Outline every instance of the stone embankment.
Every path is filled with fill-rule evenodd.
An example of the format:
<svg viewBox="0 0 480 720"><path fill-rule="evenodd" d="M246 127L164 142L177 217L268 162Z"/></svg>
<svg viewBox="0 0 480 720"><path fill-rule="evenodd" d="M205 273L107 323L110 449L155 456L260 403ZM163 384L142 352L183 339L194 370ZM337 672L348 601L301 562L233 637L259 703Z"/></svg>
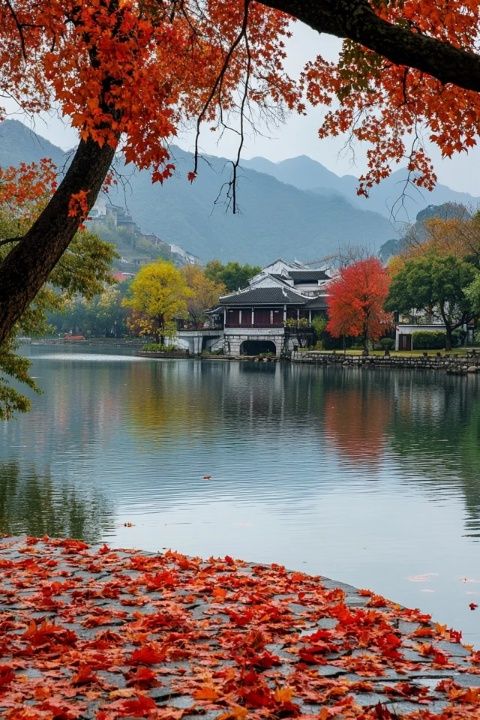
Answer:
<svg viewBox="0 0 480 720"><path fill-rule="evenodd" d="M158 351L152 351L138 350L136 353L137 356L146 358L159 359L179 359L190 358L191 356L188 350L180 350Z"/></svg>
<svg viewBox="0 0 480 720"><path fill-rule="evenodd" d="M338 366L368 369L386 368L395 369L411 369L442 371L448 374L461 375L474 374L480 372L480 353L469 353L463 356L454 355L450 356L446 355L431 356L433 355L412 356L350 355L339 352L326 353L320 351L292 352L291 362L296 362L326 366Z"/></svg>

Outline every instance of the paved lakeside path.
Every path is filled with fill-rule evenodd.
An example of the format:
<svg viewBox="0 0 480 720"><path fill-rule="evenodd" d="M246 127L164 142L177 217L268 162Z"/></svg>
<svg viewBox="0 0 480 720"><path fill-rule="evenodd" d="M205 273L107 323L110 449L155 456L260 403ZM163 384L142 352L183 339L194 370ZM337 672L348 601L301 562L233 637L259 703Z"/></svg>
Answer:
<svg viewBox="0 0 480 720"><path fill-rule="evenodd" d="M480 720L480 653L462 645L460 633L432 622L429 616L400 606L368 591L271 565L251 564L230 558L201 560L172 552L150 554L133 550L113 550L106 546L89 546L81 541L8 537L0 539L0 717L4 720L113 720L120 718L149 718L153 720L193 720L199 716L221 720L273 718L392 720Z"/></svg>

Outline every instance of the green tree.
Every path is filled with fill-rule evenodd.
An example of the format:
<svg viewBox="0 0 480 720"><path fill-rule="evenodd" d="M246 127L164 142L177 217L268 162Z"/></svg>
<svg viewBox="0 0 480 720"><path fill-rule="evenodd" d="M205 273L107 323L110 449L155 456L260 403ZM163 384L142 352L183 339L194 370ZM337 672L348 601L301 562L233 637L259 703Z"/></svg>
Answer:
<svg viewBox="0 0 480 720"><path fill-rule="evenodd" d="M315 333L316 339L319 344L319 347L323 347L323 341L328 321L327 317L322 315L318 315L312 318L312 326Z"/></svg>
<svg viewBox="0 0 480 720"><path fill-rule="evenodd" d="M246 286L249 280L261 271L260 267L247 264L242 265L237 262L230 261L226 265L217 260L213 260L208 262L205 268L205 276L211 280L224 285L227 291L233 292Z"/></svg>
<svg viewBox="0 0 480 720"><path fill-rule="evenodd" d="M474 279L465 289L465 295L467 299L471 305L472 311L477 317L480 316L480 273L477 273Z"/></svg>
<svg viewBox="0 0 480 720"><path fill-rule="evenodd" d="M224 284L208 277L205 271L198 265L189 264L183 267L181 271L190 290L191 294L188 300L188 314L195 326L201 325L204 321L206 317L206 311L218 302L220 296L226 293L226 289Z"/></svg>
<svg viewBox="0 0 480 720"><path fill-rule="evenodd" d="M30 401L24 393L10 383L23 383L32 390L39 392L39 388L29 374L29 361L17 354L17 335L37 336L47 333L49 329L47 314L51 312L58 312L73 297L77 295L89 298L102 291L106 284L113 282L110 270L112 262L116 255L113 247L90 232L82 230L77 233L69 247L51 274L49 282L45 284L14 327L13 331L5 342L0 345L0 419L8 419L17 411L27 411L30 407ZM6 236L13 231L20 231L29 223L32 209L27 201L21 208L12 206L0 206L0 236ZM7 245L0 246L0 262L7 253Z"/></svg>
<svg viewBox="0 0 480 720"><path fill-rule="evenodd" d="M48 315L48 321L57 333L79 333L87 336L98 337L123 337L127 331L126 320L128 311L122 303L128 288L128 283L121 283L117 285L108 286L100 293L89 299L81 295L77 295L66 301L61 309Z"/></svg>
<svg viewBox="0 0 480 720"><path fill-rule="evenodd" d="M134 322L140 334L153 335L158 343L164 344L165 336L169 333L174 319L186 316L187 312L187 302L192 293L188 287L183 273L171 263L164 261L158 261L144 266L138 273L131 283L128 296L124 301L124 305L134 310Z"/></svg>
<svg viewBox="0 0 480 720"><path fill-rule="evenodd" d="M477 271L473 265L455 256L438 257L431 255L409 259L393 278L386 304L387 310L409 313L413 310L419 310L429 314L435 312L442 318L446 329L446 350L452 349L452 332L472 320L477 314L465 289L478 277Z"/></svg>

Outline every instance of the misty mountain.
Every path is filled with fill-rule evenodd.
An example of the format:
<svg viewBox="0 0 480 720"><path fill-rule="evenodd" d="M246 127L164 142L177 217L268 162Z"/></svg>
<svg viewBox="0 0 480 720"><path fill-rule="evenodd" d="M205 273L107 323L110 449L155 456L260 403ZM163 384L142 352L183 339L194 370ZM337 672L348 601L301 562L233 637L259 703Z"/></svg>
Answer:
<svg viewBox="0 0 480 720"><path fill-rule="evenodd" d="M337 252L339 247L347 245L366 246L374 252L396 232L388 220L373 212L359 210L342 197L328 197L286 185L266 174L244 169L240 170L237 189L239 212L234 215L227 205L226 186L231 176L231 164L224 159L211 156L202 159L197 180L192 185L185 179L193 164L192 154L174 147L175 176L162 185L152 185L149 172L135 172L130 180L131 188L126 190L125 200L132 215L146 232L157 232L161 237L180 244L204 260L216 257L222 260L236 259L242 262L266 263L278 256L295 257L306 260L313 260ZM117 189L114 202L119 202L122 198Z"/></svg>
<svg viewBox="0 0 480 720"><path fill-rule="evenodd" d="M60 170L69 156L69 154L51 143L40 135L18 121L12 120L6 120L0 123L0 166L4 167L12 165L15 166L23 162L31 163L36 162L43 158L51 158Z"/></svg>
<svg viewBox="0 0 480 720"><path fill-rule="evenodd" d="M320 193L288 185L265 173L244 167L240 170L237 191L240 213L233 215L226 199L226 186L231 176L231 164L226 159L210 156L202 159L197 180L192 184L187 181L187 172L193 168L193 155L173 146L172 150L176 171L174 176L162 185L152 184L149 172L135 170L118 158L115 165L123 180L109 192L110 202L125 206L144 233L154 233L167 242L177 244L204 260L215 258L262 264L280 255L307 260L314 260L337 252L340 246L363 246L374 252L396 233L388 219L374 212L356 207L340 194ZM17 164L22 161L30 162L46 156L51 157L61 168L68 155L15 120L0 124L0 165Z"/></svg>
<svg viewBox="0 0 480 720"><path fill-rule="evenodd" d="M323 195L340 194L349 202L359 209L378 212L385 217L403 223L414 222L416 216L425 206L449 203L461 204L474 211L480 203L480 198L466 193L459 192L439 183L432 192L419 188L408 183L408 174L406 169L399 169L372 189L368 198L360 197L356 194L358 179L353 175L339 176L329 170L325 166L309 157L303 155L275 163L259 156L242 162L245 167L269 174L279 180L304 190L309 190Z"/></svg>
<svg viewBox="0 0 480 720"><path fill-rule="evenodd" d="M303 190L309 190L325 194L332 193L338 193L345 196L349 202L357 203L356 188L358 183L357 178L352 175L339 176L308 156L303 155L284 160L277 163L268 160L262 157L258 157L242 161L243 167L271 175L281 182L292 185Z"/></svg>

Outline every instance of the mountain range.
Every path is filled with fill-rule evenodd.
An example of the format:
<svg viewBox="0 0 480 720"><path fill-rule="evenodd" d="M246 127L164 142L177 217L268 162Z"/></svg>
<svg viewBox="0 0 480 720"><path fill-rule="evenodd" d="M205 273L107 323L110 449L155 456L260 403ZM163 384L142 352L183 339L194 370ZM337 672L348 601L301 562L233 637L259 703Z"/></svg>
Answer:
<svg viewBox="0 0 480 720"><path fill-rule="evenodd" d="M119 184L110 190L107 201L126 207L143 233L153 233L168 243L178 244L204 261L214 258L259 264L264 264L279 256L311 261L335 254L342 246L366 247L375 254L386 241L401 234L405 225L395 226L387 201L401 195L402 170L395 174L372 193L372 197L365 201L357 197L355 191L357 180L354 176L339 177L317 162L304 156L277 163L261 158L243 161L239 174L237 191L239 214L233 214L226 200L226 186L231 176L231 163L223 158L208 155L202 158L197 179L192 183L187 182L187 172L193 168L193 155L173 145L171 150L176 169L174 176L162 185L152 184L149 172L134 170L131 165L125 166L120 155L115 162L120 178ZM43 157L51 157L59 168L63 168L71 156L17 121L7 120L0 124L0 166L36 161ZM450 190L445 186L437 186L435 192L414 201L412 217L425 205L450 201L476 207L480 199Z"/></svg>
<svg viewBox="0 0 480 720"><path fill-rule="evenodd" d="M417 215L425 206L452 203L463 205L474 211L480 203L480 198L467 193L457 191L438 183L430 193L409 183L408 173L405 168L401 168L370 190L368 198L357 196L358 178L353 175L338 176L320 163L305 155L274 163L262 157L257 157L243 161L243 166L272 176L282 182L291 184L300 189L312 191L321 195L336 194L343 197L360 209L374 211L399 224L414 222Z"/></svg>

